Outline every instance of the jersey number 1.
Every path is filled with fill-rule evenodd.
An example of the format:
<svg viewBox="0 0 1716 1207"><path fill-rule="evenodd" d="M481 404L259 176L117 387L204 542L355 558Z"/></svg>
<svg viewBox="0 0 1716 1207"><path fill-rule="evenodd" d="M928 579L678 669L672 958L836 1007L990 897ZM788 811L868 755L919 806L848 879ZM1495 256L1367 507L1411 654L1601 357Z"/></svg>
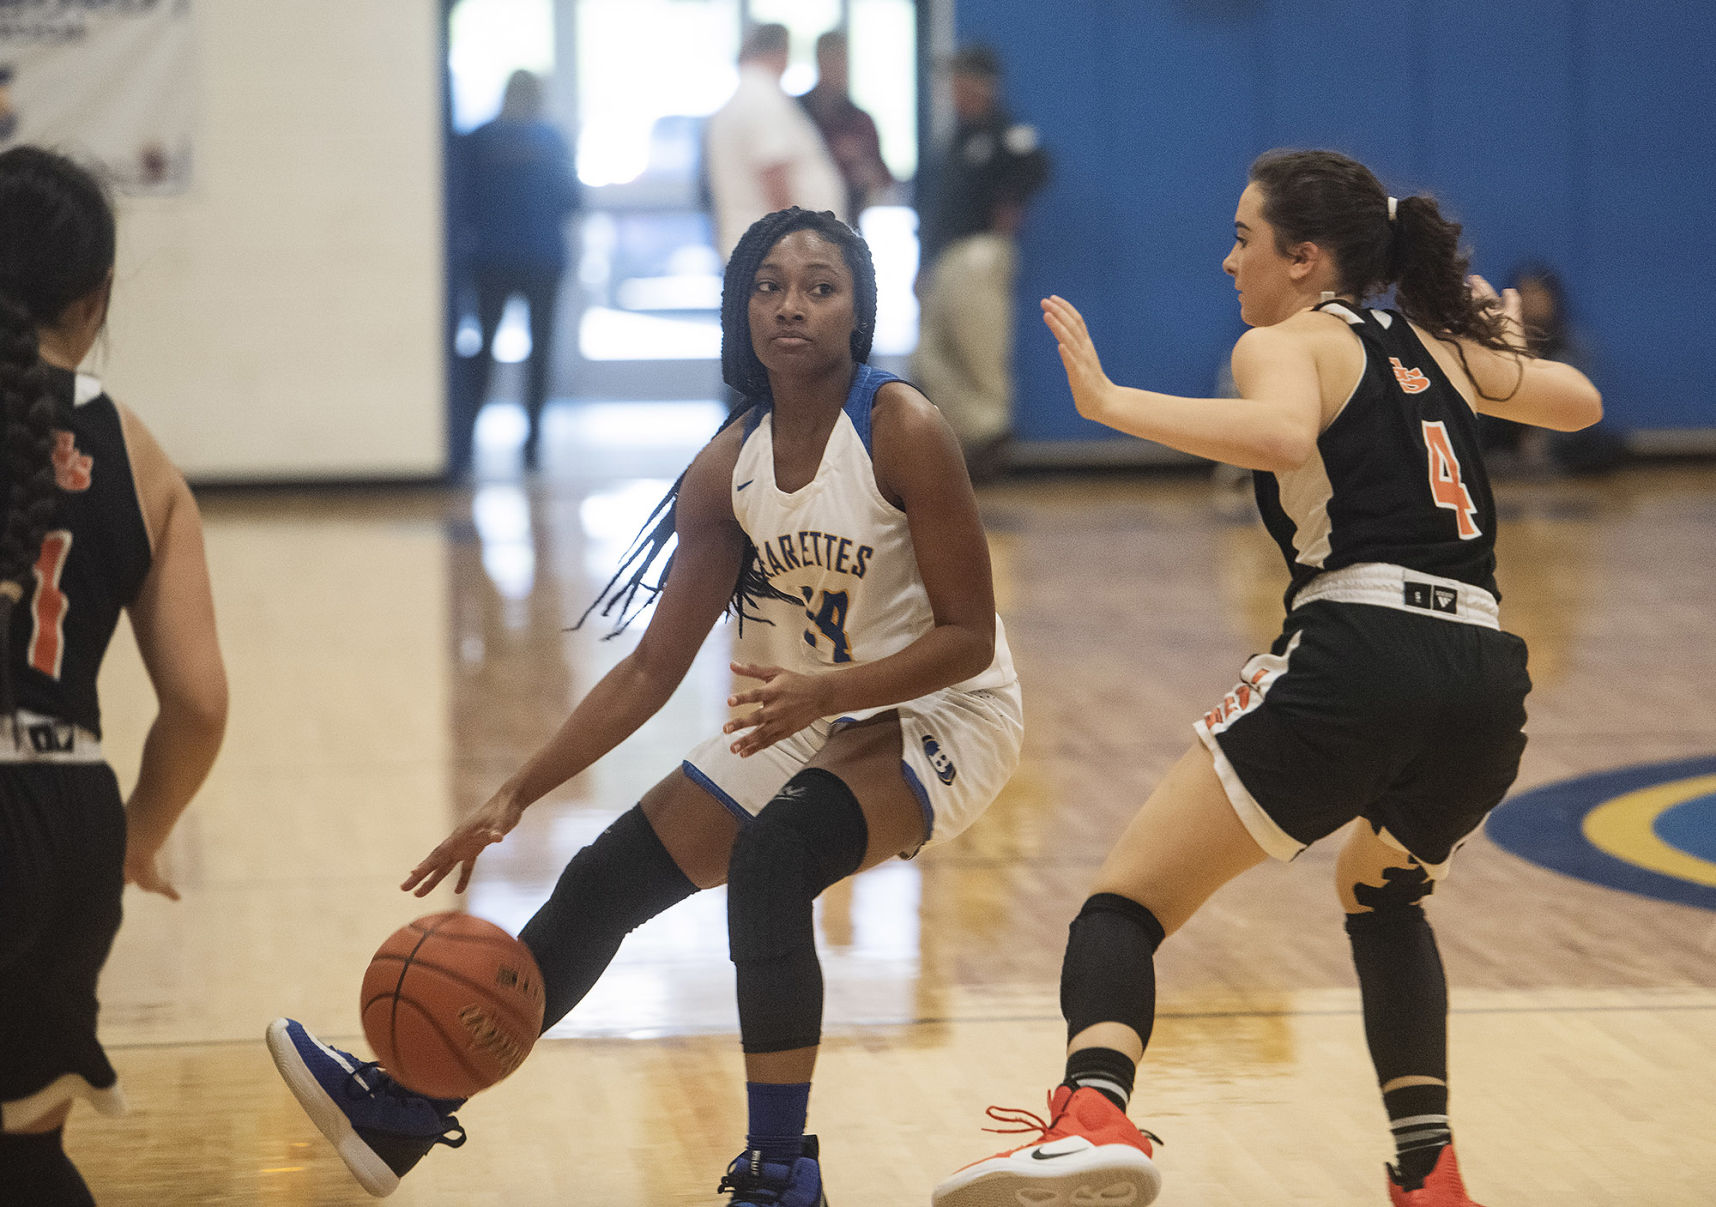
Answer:
<svg viewBox="0 0 1716 1207"><path fill-rule="evenodd" d="M60 674L64 650L64 625L70 603L60 585L72 542L72 532L65 530L54 530L45 535L34 571L37 584L32 603L32 632L29 648L29 664L35 669L57 680Z"/></svg>
<svg viewBox="0 0 1716 1207"><path fill-rule="evenodd" d="M1451 510L1455 513L1459 538L1463 540L1475 538L1482 534L1475 520L1477 508L1462 478L1462 470L1443 421L1422 421L1422 429L1428 452L1428 476L1432 496L1437 506Z"/></svg>

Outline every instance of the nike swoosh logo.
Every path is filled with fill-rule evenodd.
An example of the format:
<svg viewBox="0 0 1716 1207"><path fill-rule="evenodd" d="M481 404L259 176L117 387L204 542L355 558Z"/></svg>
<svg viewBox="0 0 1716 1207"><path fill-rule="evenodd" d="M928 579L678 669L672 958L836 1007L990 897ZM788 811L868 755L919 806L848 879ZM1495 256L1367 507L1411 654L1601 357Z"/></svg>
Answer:
<svg viewBox="0 0 1716 1207"><path fill-rule="evenodd" d="M1031 1155L1034 1160L1050 1160L1074 1155L1083 1149L1079 1149L1057 1152L1048 1152L1040 1148L1032 1151Z"/></svg>
<svg viewBox="0 0 1716 1207"><path fill-rule="evenodd" d="M735 491L742 491L754 482L754 478L743 483L739 484L735 487Z"/></svg>

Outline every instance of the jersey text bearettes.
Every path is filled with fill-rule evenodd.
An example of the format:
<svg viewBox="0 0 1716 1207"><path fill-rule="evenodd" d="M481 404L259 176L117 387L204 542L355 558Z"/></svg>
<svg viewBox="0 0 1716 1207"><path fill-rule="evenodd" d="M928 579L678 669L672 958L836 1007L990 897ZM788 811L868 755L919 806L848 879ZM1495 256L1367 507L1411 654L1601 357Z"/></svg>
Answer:
<svg viewBox="0 0 1716 1207"><path fill-rule="evenodd" d="M871 409L879 388L898 377L867 365L859 365L843 411L830 435L815 477L798 491L784 492L775 483L771 413L764 407L746 418L744 436L731 483L734 514L756 548L763 569L776 589L803 601L802 640L789 643L803 655L808 668L873 661L900 651L934 626L933 613L919 571L906 514L883 497L876 483L871 451ZM999 687L1015 680L1013 665L1000 619L996 618L995 657L985 672L953 686L964 691ZM785 607L771 608L771 618L782 624Z"/></svg>

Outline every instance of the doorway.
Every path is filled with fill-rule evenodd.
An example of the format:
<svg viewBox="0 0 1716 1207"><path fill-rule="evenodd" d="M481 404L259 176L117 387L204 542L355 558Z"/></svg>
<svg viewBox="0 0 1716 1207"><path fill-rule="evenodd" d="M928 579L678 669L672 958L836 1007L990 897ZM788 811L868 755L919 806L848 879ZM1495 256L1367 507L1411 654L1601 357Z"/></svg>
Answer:
<svg viewBox="0 0 1716 1207"><path fill-rule="evenodd" d="M829 29L846 32L850 48L852 97L878 124L884 158L898 184L859 218L878 270L877 363L898 368L916 343L917 310L911 287L917 266L916 223L910 196L918 165L919 71L917 0L448 0L448 122L454 140L495 117L507 79L518 68L540 74L547 83L545 114L572 146L582 204L566 223L571 263L563 283L549 381L553 401L640 402L721 399L719 371L721 270L701 184L703 124L735 88L741 34L751 23L778 21L792 32L791 63L782 87L798 95L816 83L815 40ZM495 337L489 401L517 398L520 363L531 350L523 300L513 299ZM473 308L455 265L451 269L455 358L470 357L482 346ZM521 410L515 422L501 420L501 439L523 439ZM490 406L479 423L478 443L495 423Z"/></svg>

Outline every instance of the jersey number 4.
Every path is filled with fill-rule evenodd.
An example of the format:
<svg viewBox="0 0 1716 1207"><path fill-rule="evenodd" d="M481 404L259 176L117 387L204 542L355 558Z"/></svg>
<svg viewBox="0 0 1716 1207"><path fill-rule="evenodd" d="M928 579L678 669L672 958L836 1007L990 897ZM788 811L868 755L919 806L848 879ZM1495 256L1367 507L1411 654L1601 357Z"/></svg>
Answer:
<svg viewBox="0 0 1716 1207"><path fill-rule="evenodd" d="M824 590L819 609L813 613L807 606L805 614L822 637L831 642L834 663L852 662L851 648L845 629L849 600L848 593ZM805 642L814 648L818 643L818 634L806 629L803 634ZM801 588L808 605L812 598L812 589Z"/></svg>
<svg viewBox="0 0 1716 1207"><path fill-rule="evenodd" d="M36 670L57 680L60 675L65 643L64 626L70 604L60 584L72 543L72 532L65 530L54 530L45 535L35 570L36 586L32 602L32 633L29 645L29 664Z"/></svg>
<svg viewBox="0 0 1716 1207"><path fill-rule="evenodd" d="M1455 514L1459 537L1464 540L1476 538L1482 533L1476 522L1477 508L1462 478L1462 470L1444 423L1440 421L1422 421L1422 429L1428 453L1428 474L1431 493L1437 506L1452 510Z"/></svg>

